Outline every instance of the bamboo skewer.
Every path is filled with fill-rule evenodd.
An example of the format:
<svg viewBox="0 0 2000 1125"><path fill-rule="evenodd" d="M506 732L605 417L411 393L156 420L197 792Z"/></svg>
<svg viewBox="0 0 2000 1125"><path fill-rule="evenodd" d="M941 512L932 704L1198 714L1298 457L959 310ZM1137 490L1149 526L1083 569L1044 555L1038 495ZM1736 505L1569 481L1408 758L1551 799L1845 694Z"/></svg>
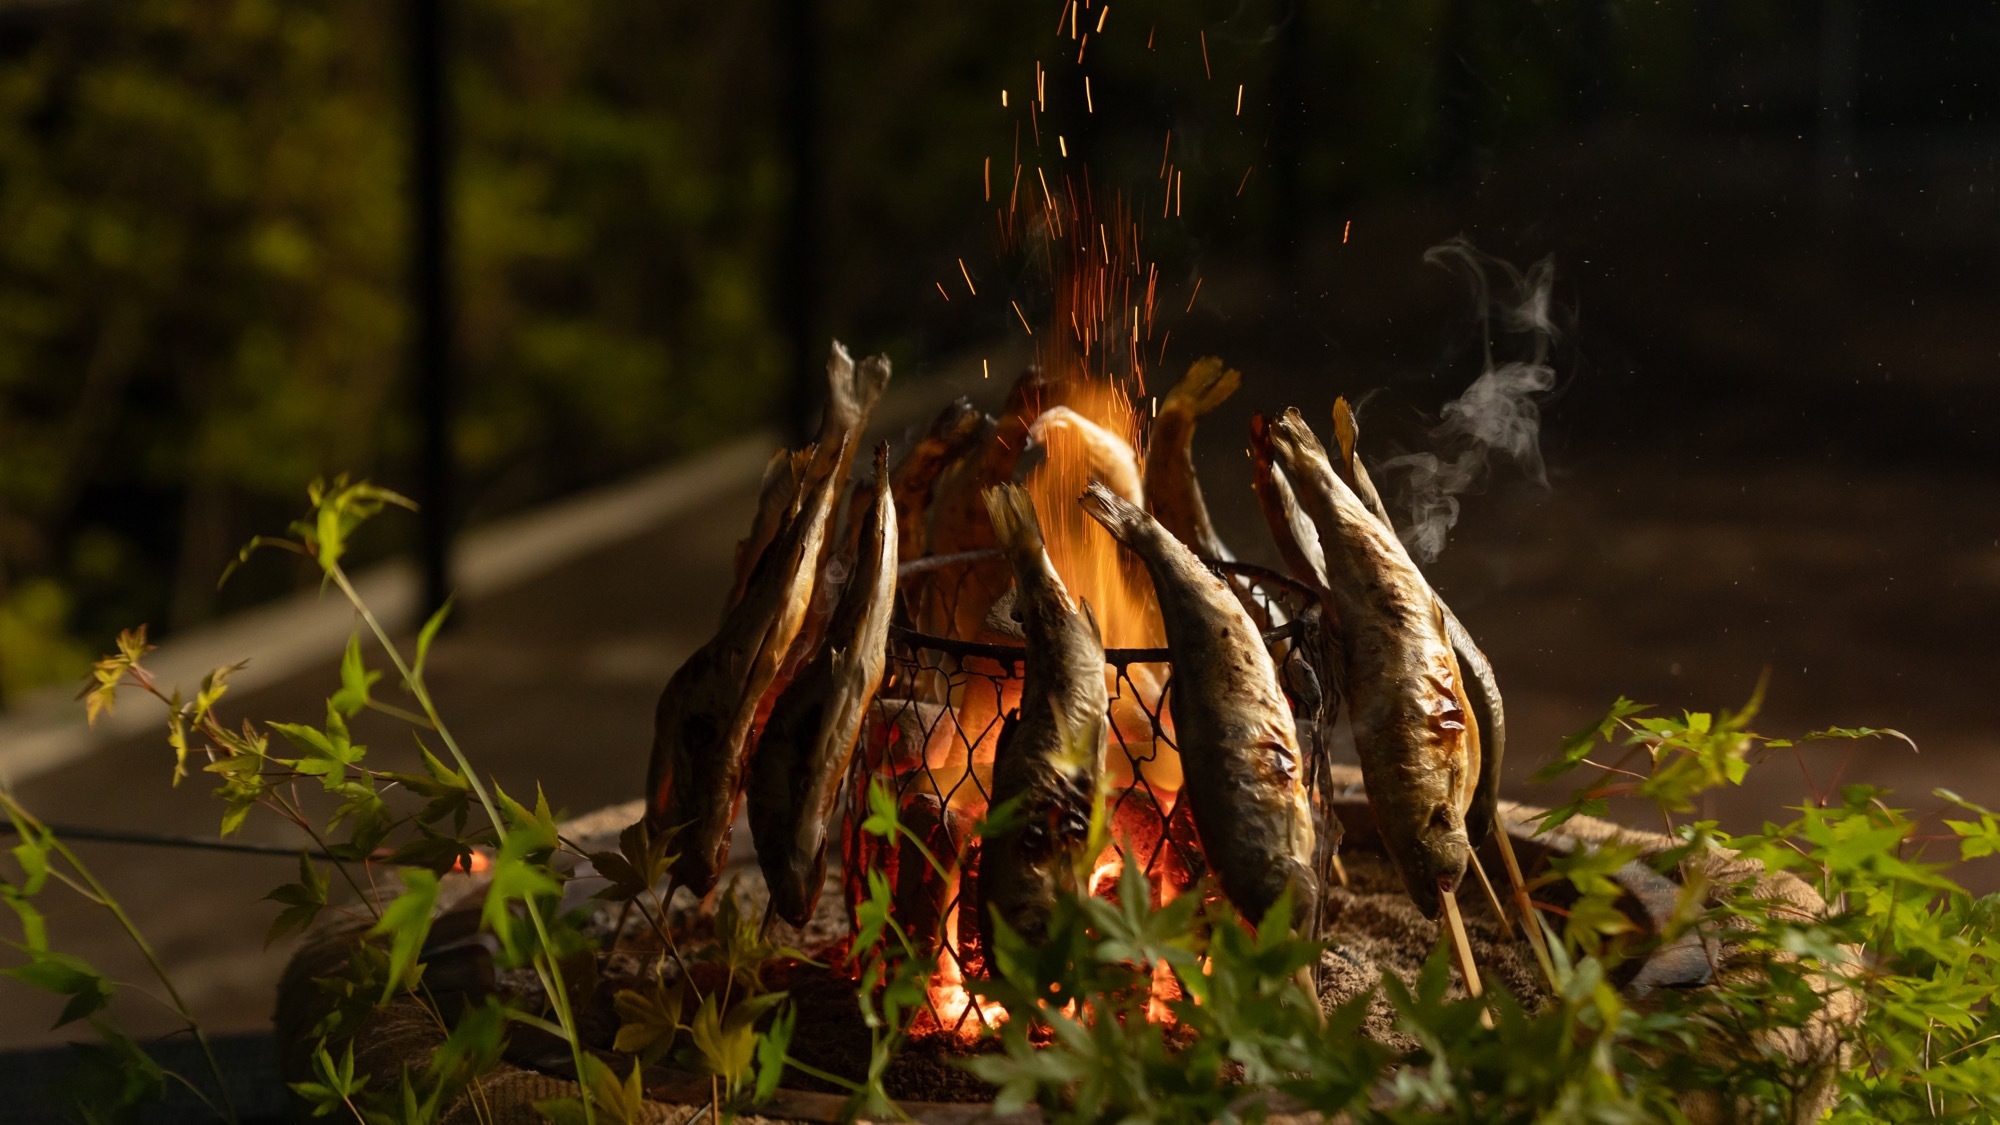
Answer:
<svg viewBox="0 0 2000 1125"><path fill-rule="evenodd" d="M1504 936L1512 938L1512 927L1505 909L1496 891L1475 851L1468 850L1469 865L1481 886Z"/></svg>
<svg viewBox="0 0 2000 1125"><path fill-rule="evenodd" d="M1472 953L1468 934L1465 929L1455 891L1441 884L1439 888L1449 935L1468 994L1475 1000L1483 997L1483 987ZM1483 1007L1480 1014L1482 1026L1491 1029L1494 1025L1490 1012Z"/></svg>
<svg viewBox="0 0 2000 1125"><path fill-rule="evenodd" d="M1494 834L1505 865L1523 928L1535 953L1545 978L1553 989L1558 987L1554 964L1546 943L1539 914L1535 910L1505 825L1505 817L1496 809L1494 820Z"/></svg>

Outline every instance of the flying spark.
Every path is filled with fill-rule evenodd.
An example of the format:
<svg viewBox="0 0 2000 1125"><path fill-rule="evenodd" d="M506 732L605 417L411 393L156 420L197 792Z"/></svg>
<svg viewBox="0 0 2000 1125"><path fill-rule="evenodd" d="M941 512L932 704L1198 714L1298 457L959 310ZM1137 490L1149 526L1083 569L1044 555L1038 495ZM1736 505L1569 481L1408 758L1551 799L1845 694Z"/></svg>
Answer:
<svg viewBox="0 0 2000 1125"><path fill-rule="evenodd" d="M950 299L948 293L944 288L940 282L934 282L942 298L948 302Z"/></svg>
<svg viewBox="0 0 2000 1125"><path fill-rule="evenodd" d="M1235 115L1240 117L1242 109L1245 85L1240 83L1237 94Z"/></svg>
<svg viewBox="0 0 2000 1125"><path fill-rule="evenodd" d="M1198 278L1185 311L1191 313L1193 305L1201 287L1204 278Z"/></svg>
<svg viewBox="0 0 2000 1125"><path fill-rule="evenodd" d="M1018 302L1009 301L1028 335L1033 336L1032 329L1019 306Z"/></svg>
<svg viewBox="0 0 2000 1125"><path fill-rule="evenodd" d="M971 295L976 296L976 288L973 283L968 270L962 258L959 258L958 264L964 277Z"/></svg>
<svg viewBox="0 0 2000 1125"><path fill-rule="evenodd" d="M1091 84L1088 75L1084 79L1084 88L1086 96L1086 100L1087 112L1094 114L1094 102L1092 98Z"/></svg>
<svg viewBox="0 0 2000 1125"><path fill-rule="evenodd" d="M1343 229L1342 244L1347 244L1351 233L1352 221L1351 219L1345 222Z"/></svg>
<svg viewBox="0 0 2000 1125"><path fill-rule="evenodd" d="M984 197L985 201L990 202L992 197L991 190L990 174L991 166L991 157L987 156L984 161L983 179L984 187Z"/></svg>
<svg viewBox="0 0 2000 1125"><path fill-rule="evenodd" d="M1212 81L1212 71L1210 67L1209 58L1206 46L1205 33L1205 29L1199 33L1201 50L1204 67L1205 77Z"/></svg>
<svg viewBox="0 0 2000 1125"><path fill-rule="evenodd" d="M1105 21L1108 16L1109 7L1108 4L1100 11L1100 15L1096 25L1096 32L1101 34L1105 25Z"/></svg>

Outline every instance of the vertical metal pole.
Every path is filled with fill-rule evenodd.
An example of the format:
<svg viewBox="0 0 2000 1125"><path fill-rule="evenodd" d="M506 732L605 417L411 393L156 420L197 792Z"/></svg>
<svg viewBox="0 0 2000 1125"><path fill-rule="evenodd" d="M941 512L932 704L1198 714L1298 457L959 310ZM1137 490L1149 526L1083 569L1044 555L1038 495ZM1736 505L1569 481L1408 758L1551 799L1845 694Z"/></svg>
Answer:
<svg viewBox="0 0 2000 1125"><path fill-rule="evenodd" d="M408 0L410 17L412 253L413 358L419 433L416 498L421 506L420 552L423 610L426 617L442 606L451 592L451 551L456 518L450 424L453 398L452 335L449 265L448 154L443 0Z"/></svg>
<svg viewBox="0 0 2000 1125"><path fill-rule="evenodd" d="M813 435L824 343L819 339L818 294L821 277L820 144L821 30L818 0L778 0L779 59L787 79L783 99L783 136L791 180L785 238L775 270L777 314L790 347L784 418L792 443L801 445Z"/></svg>

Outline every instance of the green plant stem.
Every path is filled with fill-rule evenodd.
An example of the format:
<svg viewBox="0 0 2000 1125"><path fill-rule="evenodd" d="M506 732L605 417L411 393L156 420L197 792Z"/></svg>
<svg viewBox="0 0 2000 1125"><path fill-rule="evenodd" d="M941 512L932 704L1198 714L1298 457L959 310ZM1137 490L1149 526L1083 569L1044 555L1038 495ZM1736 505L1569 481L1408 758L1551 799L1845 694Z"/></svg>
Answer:
<svg viewBox="0 0 2000 1125"><path fill-rule="evenodd" d="M185 1022L196 1041L215 1080L223 1103L221 1110L226 1120L232 1125L238 1120L233 1101L229 1096L226 1080L206 1036L174 984L157 954L124 909L74 852L13 798L11 793L0 789L0 803L11 816L33 827L44 835L50 846L89 887L89 896L111 914L143 957L167 994L174 1012ZM212 1109L216 1108L204 1095L202 1099Z"/></svg>
<svg viewBox="0 0 2000 1125"><path fill-rule="evenodd" d="M494 827L498 839L504 847L510 832L488 790L439 713L421 676L413 672L371 609L364 603L337 561L323 567L358 613L400 673L404 683L452 756ZM585 1052L559 967L552 955L546 957L550 982L549 997L572 1052L578 1075L585 1074ZM523 904L543 949L552 953L554 946L541 911L531 897L524 897ZM596 1121L589 1097L582 1100L586 1122Z"/></svg>
<svg viewBox="0 0 2000 1125"><path fill-rule="evenodd" d="M795 1069L809 1076L841 1087L852 1093L861 1092L865 1087L861 1084L800 1062L787 1053L783 1064L788 1068Z"/></svg>

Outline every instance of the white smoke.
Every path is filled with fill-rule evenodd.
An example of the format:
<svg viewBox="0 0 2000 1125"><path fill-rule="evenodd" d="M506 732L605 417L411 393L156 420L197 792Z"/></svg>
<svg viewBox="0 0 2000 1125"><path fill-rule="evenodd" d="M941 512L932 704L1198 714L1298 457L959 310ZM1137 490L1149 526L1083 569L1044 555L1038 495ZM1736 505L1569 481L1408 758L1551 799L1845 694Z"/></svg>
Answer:
<svg viewBox="0 0 2000 1125"><path fill-rule="evenodd" d="M1424 261L1461 273L1471 289L1483 342L1483 371L1458 398L1446 404L1430 436L1435 452L1410 453L1391 458L1379 466L1384 476L1401 479L1400 495L1408 518L1399 536L1415 557L1426 564L1438 558L1459 515L1459 496L1483 484L1495 452L1507 457L1530 479L1546 488L1546 472L1539 448L1540 409L1535 397L1554 388L1554 370L1544 361L1558 332L1551 318L1554 259L1545 257L1523 273L1508 263L1482 254L1461 237L1426 251ZM1525 358L1495 363L1495 324L1511 342L1524 348ZM1505 289L1497 293L1491 279L1495 274Z"/></svg>

